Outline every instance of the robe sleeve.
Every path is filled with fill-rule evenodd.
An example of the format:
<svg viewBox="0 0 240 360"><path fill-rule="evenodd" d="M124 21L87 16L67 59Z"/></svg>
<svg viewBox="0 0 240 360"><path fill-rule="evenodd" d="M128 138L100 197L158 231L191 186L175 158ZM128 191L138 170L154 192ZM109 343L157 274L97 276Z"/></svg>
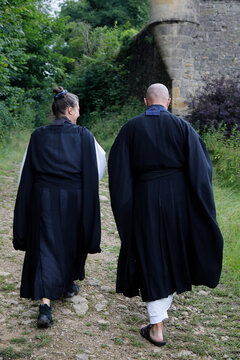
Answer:
<svg viewBox="0 0 240 360"><path fill-rule="evenodd" d="M13 231L13 245L16 250L26 251L26 241L29 228L29 223L31 208L31 197L33 181L33 171L31 159L31 139L26 152L25 157L23 161L21 170L19 178L19 184L15 206L14 212Z"/></svg>
<svg viewBox="0 0 240 360"><path fill-rule="evenodd" d="M138 266L136 258L136 249L133 230L133 190L134 180L131 168L131 160L130 139L129 141L130 132L126 131L126 124L120 131L110 151L108 164L109 178L109 185L111 200L111 204L121 242L121 246L118 263L116 289L117 293L122 293L126 296L131 297L139 295L139 279Z"/></svg>
<svg viewBox="0 0 240 360"><path fill-rule="evenodd" d="M187 138L188 149L187 151L188 173L191 189L191 253L192 265L194 268L194 275L197 280L196 283L193 278L194 286L203 283L210 287L214 288L218 283L220 278L222 265L223 241L222 235L216 219L216 213L212 183L212 164L204 142L189 124Z"/></svg>
<svg viewBox="0 0 240 360"><path fill-rule="evenodd" d="M82 128L82 149L83 171L83 185L82 226L84 245L84 249L86 253L96 253L101 252L100 245L101 234L100 213L100 207L98 191L98 171L96 154L94 138L90 131L83 127Z"/></svg>
<svg viewBox="0 0 240 360"><path fill-rule="evenodd" d="M216 213L213 193L212 182L212 166L210 158L204 142L196 132L189 125L188 132L188 171L189 176L192 187L196 195L201 201L202 204L207 212L212 218L216 218Z"/></svg>
<svg viewBox="0 0 240 360"><path fill-rule="evenodd" d="M109 185L111 200L111 204L121 241L123 245L127 244L130 240L132 236L132 218L133 196L133 179L130 161L130 151L129 147L128 134L127 135L124 126L120 131L110 151L108 163L109 179Z"/></svg>
<svg viewBox="0 0 240 360"><path fill-rule="evenodd" d="M98 171L98 176L100 181L105 172L106 166L106 158L105 154L106 154L102 147L99 145L95 138L94 139L95 147L97 163Z"/></svg>

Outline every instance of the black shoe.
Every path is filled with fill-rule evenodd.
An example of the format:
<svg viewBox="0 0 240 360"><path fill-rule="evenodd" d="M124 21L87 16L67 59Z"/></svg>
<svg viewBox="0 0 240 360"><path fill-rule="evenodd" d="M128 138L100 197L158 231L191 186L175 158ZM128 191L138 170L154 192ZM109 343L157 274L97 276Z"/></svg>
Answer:
<svg viewBox="0 0 240 360"><path fill-rule="evenodd" d="M47 328L52 326L53 325L52 314L52 309L51 305L50 307L46 304L41 304L39 307L39 313L37 323L38 328Z"/></svg>
<svg viewBox="0 0 240 360"><path fill-rule="evenodd" d="M70 298L79 293L80 289L79 285L78 285L75 283L73 283L72 287L66 292L65 292L63 296L65 297L63 298Z"/></svg>

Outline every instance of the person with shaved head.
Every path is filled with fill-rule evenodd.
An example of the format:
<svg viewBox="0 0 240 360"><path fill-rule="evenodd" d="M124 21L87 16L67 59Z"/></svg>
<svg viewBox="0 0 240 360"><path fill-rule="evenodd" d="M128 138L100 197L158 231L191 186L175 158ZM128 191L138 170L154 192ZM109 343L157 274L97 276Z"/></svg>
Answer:
<svg viewBox="0 0 240 360"><path fill-rule="evenodd" d="M146 107L145 112L129 120L121 129L111 149L109 156L109 183L112 208L120 237L121 247L118 262L116 291L130 297L141 295L142 299L147 305L150 323L140 329L140 334L155 346L163 346L166 342L163 336L163 321L167 319L174 293L179 294L192 289L192 285L203 285L213 288L217 286L221 274L223 239L217 223L212 186L212 165L204 143L189 123L169 112L168 107L171 101L168 90L163 84L153 84L148 88L144 100Z"/></svg>

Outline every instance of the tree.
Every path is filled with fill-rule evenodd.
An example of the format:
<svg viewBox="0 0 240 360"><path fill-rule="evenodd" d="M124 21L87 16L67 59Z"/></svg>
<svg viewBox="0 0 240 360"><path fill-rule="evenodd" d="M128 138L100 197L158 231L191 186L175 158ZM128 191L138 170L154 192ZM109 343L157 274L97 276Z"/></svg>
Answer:
<svg viewBox="0 0 240 360"><path fill-rule="evenodd" d="M63 79L65 72L65 64L71 60L56 52L55 47L57 43L57 39L65 30L65 25L63 19L51 17L47 11L46 7L42 8L43 0L2 0L0 3L0 108L0 138L1 136L1 128L5 129L11 125L17 124L20 119L23 123L23 113L26 107L31 107L30 113L34 114L34 109L50 98L46 89L52 86L53 82Z"/></svg>
<svg viewBox="0 0 240 360"><path fill-rule="evenodd" d="M131 26L137 27L141 27L145 25L148 21L149 1L143 0L138 1L136 0L108 0L104 1L100 0L66 0L62 6L61 15L65 17L69 17L69 21L82 21L86 22L90 24L94 27L101 26L109 26L113 27L116 21L118 25L124 25L128 23Z"/></svg>

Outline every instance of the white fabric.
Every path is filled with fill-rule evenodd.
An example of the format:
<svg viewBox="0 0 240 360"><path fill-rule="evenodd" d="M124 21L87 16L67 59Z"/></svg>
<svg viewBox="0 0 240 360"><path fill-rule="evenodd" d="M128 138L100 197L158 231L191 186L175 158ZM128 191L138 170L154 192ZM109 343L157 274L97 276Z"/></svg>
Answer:
<svg viewBox="0 0 240 360"><path fill-rule="evenodd" d="M170 295L166 298L164 298L150 302L147 302L147 308L149 316L150 322L150 324L154 324L162 322L164 320L168 319L168 314L167 312L171 305L173 299L173 295Z"/></svg>
<svg viewBox="0 0 240 360"><path fill-rule="evenodd" d="M102 178L105 172L106 166L106 160L105 151L103 149L98 143L94 137L95 145L96 154L98 170L99 177L99 181Z"/></svg>
<svg viewBox="0 0 240 360"><path fill-rule="evenodd" d="M29 145L28 144L24 154L20 170L18 180L18 186L19 186L21 178L22 172L26 157L28 148Z"/></svg>
<svg viewBox="0 0 240 360"><path fill-rule="evenodd" d="M102 147L99 145L95 138L94 137L96 156L97 160L98 174L99 180L101 179L105 172L106 166L106 158L105 154L106 154ZM24 165L27 153L28 147L29 146L28 144L24 154L20 170L18 180L18 187L21 179L22 172Z"/></svg>

